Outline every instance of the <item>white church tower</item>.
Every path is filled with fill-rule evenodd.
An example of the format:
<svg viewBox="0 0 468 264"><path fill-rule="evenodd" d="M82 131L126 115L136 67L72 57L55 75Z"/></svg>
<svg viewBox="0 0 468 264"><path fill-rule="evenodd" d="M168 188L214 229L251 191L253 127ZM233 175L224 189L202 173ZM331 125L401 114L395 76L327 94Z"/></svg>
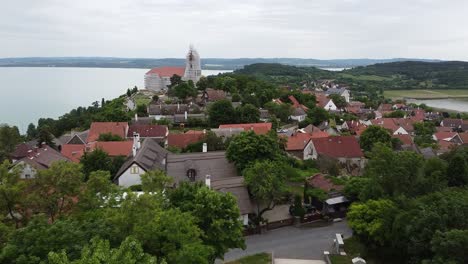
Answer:
<svg viewBox="0 0 468 264"><path fill-rule="evenodd" d="M201 76L201 66L200 57L198 53L191 44L189 50L189 51L186 57L186 63L184 75L182 79L185 81L191 80L195 83L197 83Z"/></svg>

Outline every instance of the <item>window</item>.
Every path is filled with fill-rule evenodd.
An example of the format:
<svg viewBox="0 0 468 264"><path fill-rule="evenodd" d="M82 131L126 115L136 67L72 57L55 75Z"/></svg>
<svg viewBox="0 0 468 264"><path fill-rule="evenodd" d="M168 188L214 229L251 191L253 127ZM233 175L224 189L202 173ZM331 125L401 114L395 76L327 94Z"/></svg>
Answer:
<svg viewBox="0 0 468 264"><path fill-rule="evenodd" d="M27 179L31 178L31 175L29 174L25 174L24 178L25 176L25 179Z"/></svg>
<svg viewBox="0 0 468 264"><path fill-rule="evenodd" d="M132 166L130 170L130 173L133 174L138 174L139 172L139 167L137 166Z"/></svg>
<svg viewBox="0 0 468 264"><path fill-rule="evenodd" d="M187 176L191 182L194 182L195 180L196 175L196 171L193 169L189 169L187 172Z"/></svg>

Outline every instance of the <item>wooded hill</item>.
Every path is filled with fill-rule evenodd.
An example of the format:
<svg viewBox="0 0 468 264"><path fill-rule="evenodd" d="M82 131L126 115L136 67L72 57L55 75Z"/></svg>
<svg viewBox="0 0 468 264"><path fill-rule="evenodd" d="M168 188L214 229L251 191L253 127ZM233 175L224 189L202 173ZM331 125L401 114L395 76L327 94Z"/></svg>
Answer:
<svg viewBox="0 0 468 264"><path fill-rule="evenodd" d="M283 85L293 85L320 79L334 79L339 83L345 83L353 88L361 86L367 87L369 86L381 89L468 89L468 62L453 61L447 62L430 62L407 61L401 62L382 63L368 66L358 67L340 72L334 72L323 70L313 67L301 67L277 64L254 64L246 66L242 69L235 71L235 73L251 75Z"/></svg>

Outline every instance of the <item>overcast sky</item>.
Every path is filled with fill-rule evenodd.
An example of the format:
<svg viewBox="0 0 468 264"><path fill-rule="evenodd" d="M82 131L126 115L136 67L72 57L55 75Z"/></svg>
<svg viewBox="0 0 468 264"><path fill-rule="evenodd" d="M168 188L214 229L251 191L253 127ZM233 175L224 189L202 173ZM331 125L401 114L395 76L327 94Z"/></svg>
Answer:
<svg viewBox="0 0 468 264"><path fill-rule="evenodd" d="M291 57L324 59L341 58L431 58L461 60L468 60L468 0L282 0L85 0L2 0L0 7L0 57L55 56L102 56L163 58L184 56L190 43L194 44L202 57L236 58L241 57Z"/></svg>

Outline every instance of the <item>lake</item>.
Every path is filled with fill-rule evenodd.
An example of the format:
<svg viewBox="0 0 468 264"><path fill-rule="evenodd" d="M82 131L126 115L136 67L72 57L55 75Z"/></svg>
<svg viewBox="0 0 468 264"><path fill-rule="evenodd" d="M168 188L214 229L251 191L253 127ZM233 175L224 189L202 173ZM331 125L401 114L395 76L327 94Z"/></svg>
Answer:
<svg viewBox="0 0 468 264"><path fill-rule="evenodd" d="M127 89L136 86L142 88L144 84L144 75L149 69L90 68L74 68L32 67L0 68L0 122L18 126L21 132L25 132L29 123L37 124L37 120L42 117L56 118L79 106L88 106L95 101L99 101L103 98L112 99L125 93ZM202 74L206 76L231 71L203 70Z"/></svg>
<svg viewBox="0 0 468 264"><path fill-rule="evenodd" d="M468 98L450 98L448 99L423 99L425 100L419 99L406 99L407 103L413 103L420 104L424 103L428 106L442 110L447 110L459 112L468 112Z"/></svg>

